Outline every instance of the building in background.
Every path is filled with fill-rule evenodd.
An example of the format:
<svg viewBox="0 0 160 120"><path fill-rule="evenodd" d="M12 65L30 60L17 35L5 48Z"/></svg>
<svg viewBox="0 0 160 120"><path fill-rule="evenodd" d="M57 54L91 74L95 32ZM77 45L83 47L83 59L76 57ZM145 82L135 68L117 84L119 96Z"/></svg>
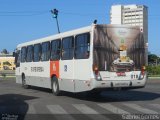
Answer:
<svg viewBox="0 0 160 120"><path fill-rule="evenodd" d="M110 23L113 24L123 24L133 26L140 26L141 31L144 33L144 38L147 44L148 42L148 7L144 5L136 5L132 4L134 5L115 5L111 6L110 17Z"/></svg>
<svg viewBox="0 0 160 120"><path fill-rule="evenodd" d="M148 7L144 5L138 5L134 4L132 5L115 5L111 6L110 15L110 23L113 24L122 24L132 26L139 26L141 31L142 33L143 31L144 38L146 45L145 44L146 48L145 50L146 54L146 60L148 65L148 54L147 56L148 50Z"/></svg>
<svg viewBox="0 0 160 120"><path fill-rule="evenodd" d="M15 57L13 57L13 54L2 54L1 52L0 57L0 70L15 70Z"/></svg>

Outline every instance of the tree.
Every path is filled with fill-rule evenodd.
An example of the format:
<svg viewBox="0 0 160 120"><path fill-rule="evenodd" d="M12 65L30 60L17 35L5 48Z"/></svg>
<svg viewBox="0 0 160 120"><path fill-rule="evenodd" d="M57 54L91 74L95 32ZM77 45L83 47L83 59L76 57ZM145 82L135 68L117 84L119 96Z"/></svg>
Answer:
<svg viewBox="0 0 160 120"><path fill-rule="evenodd" d="M1 53L4 54L8 54L8 53L7 49L3 49Z"/></svg>
<svg viewBox="0 0 160 120"><path fill-rule="evenodd" d="M148 62L151 63L155 63L158 58L158 56L154 54L150 54L149 56L148 54Z"/></svg>

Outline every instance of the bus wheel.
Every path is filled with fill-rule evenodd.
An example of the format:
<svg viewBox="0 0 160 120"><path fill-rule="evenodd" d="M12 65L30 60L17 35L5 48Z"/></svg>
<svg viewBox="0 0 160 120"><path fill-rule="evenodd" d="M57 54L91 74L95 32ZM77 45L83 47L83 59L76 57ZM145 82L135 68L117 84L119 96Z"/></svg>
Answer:
<svg viewBox="0 0 160 120"><path fill-rule="evenodd" d="M53 78L52 76L52 92L55 96L59 96L61 92L59 89L58 79L54 76Z"/></svg>
<svg viewBox="0 0 160 120"><path fill-rule="evenodd" d="M22 87L26 89L30 88L29 87L26 83L25 76L23 74L22 79Z"/></svg>

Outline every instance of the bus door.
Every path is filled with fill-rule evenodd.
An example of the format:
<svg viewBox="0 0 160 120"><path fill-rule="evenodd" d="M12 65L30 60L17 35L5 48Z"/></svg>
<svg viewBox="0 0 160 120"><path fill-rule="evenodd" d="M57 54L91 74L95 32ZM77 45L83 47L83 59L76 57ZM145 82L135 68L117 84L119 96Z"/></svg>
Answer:
<svg viewBox="0 0 160 120"><path fill-rule="evenodd" d="M16 81L17 83L21 82L21 78L20 67L20 59L21 61L20 57L21 59L21 54L20 50L17 50L14 54L13 56L15 57L15 62L16 70L15 68L16 72L15 70L16 77Z"/></svg>
<svg viewBox="0 0 160 120"><path fill-rule="evenodd" d="M74 92L74 88L75 90L74 85L74 37L70 36L72 37L67 37L62 39L62 49L61 54L60 69L60 79L61 79L59 83L60 83L60 89L62 90L66 90L72 92Z"/></svg>
<svg viewBox="0 0 160 120"><path fill-rule="evenodd" d="M92 68L91 64L89 63L91 62L90 57L90 33L86 33L82 34L76 35L75 40L75 48L74 59L75 59L74 66L74 72L75 82L76 80L75 84L75 88L76 92L82 91L85 90L90 89L88 85L87 85L85 81L90 79L90 70L91 72L90 68Z"/></svg>

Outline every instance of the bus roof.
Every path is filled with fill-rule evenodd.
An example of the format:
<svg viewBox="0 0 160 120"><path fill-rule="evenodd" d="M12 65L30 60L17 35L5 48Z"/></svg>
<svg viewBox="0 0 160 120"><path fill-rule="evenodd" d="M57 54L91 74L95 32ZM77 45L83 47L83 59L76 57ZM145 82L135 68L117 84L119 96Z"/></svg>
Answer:
<svg viewBox="0 0 160 120"><path fill-rule="evenodd" d="M16 47L19 48L24 46L36 44L49 41L58 39L70 36L77 34L88 32L90 32L92 30L92 26L93 25L89 26L77 29L65 32L54 35L49 36L42 38L38 39L23 43L20 44Z"/></svg>
<svg viewBox="0 0 160 120"><path fill-rule="evenodd" d="M38 39L23 43L20 44L16 47L19 48L25 46L32 45L40 43L49 41L59 39L70 36L83 33L87 32L91 32L91 31L93 27L93 26L97 25L95 26L99 26L102 27L100 26L114 28L114 27L118 28L122 28L135 29L139 29L140 31L140 27L136 26L120 25L104 24L92 24L92 25L85 27L80 28L78 29L72 30L65 32L50 36Z"/></svg>

